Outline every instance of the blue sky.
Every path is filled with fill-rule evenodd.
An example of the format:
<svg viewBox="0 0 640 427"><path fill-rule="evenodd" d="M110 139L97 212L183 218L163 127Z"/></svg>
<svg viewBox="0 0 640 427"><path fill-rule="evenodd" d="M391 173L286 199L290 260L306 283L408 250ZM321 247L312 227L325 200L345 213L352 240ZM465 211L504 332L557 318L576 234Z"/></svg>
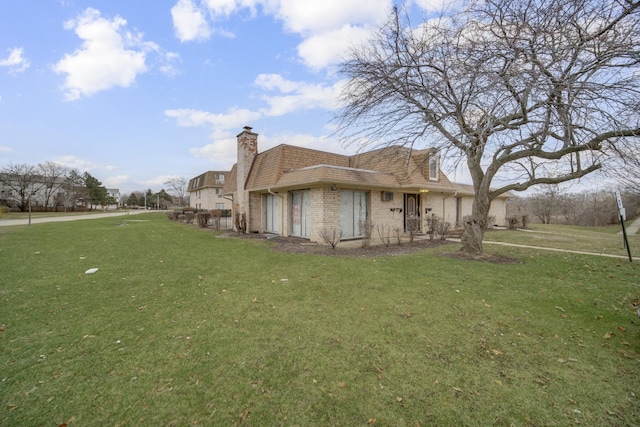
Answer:
<svg viewBox="0 0 640 427"><path fill-rule="evenodd" d="M208 170L229 170L235 161L235 136L248 124L259 134L259 151L285 143L344 153L352 152L331 139L331 119L342 82L335 67L347 47L362 40L369 31L385 21L395 0L66 0L6 0L0 8L0 165L54 161L92 174L110 188L118 188L123 192L148 189L158 192L169 177L191 178ZM409 10L419 14L437 7L439 1L409 0Z"/></svg>

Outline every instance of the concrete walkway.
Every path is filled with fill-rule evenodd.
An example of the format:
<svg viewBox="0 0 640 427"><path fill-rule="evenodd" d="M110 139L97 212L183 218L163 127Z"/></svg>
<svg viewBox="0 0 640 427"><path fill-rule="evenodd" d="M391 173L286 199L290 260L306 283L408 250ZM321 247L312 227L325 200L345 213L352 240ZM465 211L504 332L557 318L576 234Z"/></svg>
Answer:
<svg viewBox="0 0 640 427"><path fill-rule="evenodd" d="M637 234L639 229L640 229L640 217L636 219L635 219L633 223L629 226L626 229L627 235L633 235ZM622 234L622 231L620 231L619 234Z"/></svg>
<svg viewBox="0 0 640 427"><path fill-rule="evenodd" d="M484 240L482 245L496 245L516 247L548 251L570 253L605 257L623 259L629 259L628 256L602 253L589 252L554 248L518 244L501 242L497 242ZM626 229L627 235L636 235L640 229L640 216L629 226ZM446 239L450 241L460 242L460 239ZM631 259L637 259L633 255ZM621 230L618 234L622 234ZM521 231L527 231L526 229Z"/></svg>
<svg viewBox="0 0 640 427"><path fill-rule="evenodd" d="M129 211L122 211L98 213L83 215L72 215L58 216L34 218L31 219L31 224L35 224L51 222L58 222L82 220L113 217L124 217L132 215L135 215L147 212L153 212L155 211L135 210L131 210ZM4 219L0 218L0 226L28 225L28 218L24 219Z"/></svg>

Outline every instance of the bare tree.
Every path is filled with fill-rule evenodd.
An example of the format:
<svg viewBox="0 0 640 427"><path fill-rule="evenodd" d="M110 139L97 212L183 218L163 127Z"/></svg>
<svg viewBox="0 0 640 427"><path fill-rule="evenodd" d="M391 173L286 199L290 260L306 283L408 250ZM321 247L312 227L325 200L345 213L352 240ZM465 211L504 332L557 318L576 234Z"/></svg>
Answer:
<svg viewBox="0 0 640 427"><path fill-rule="evenodd" d="M560 213L562 200L565 198L565 193L561 187L557 184L549 184L545 185L542 185L541 188L528 198L529 206L531 213L539 219L542 224L550 224L554 216Z"/></svg>
<svg viewBox="0 0 640 427"><path fill-rule="evenodd" d="M462 250L480 254L490 205L497 196L513 190L521 191L535 185L560 183L579 178L599 169L605 155L625 145L635 144L640 133L640 81L637 74L640 61L640 2L631 0L470 0L462 10L412 26L407 14L395 8L389 20L369 42L353 49L340 69L348 80L341 97L343 107L336 116L343 138L363 146L371 144L412 146L428 143L458 161L467 162L475 193L471 219L465 222Z"/></svg>
<svg viewBox="0 0 640 427"><path fill-rule="evenodd" d="M28 164L9 164L0 171L0 182L4 196L7 200L11 200L22 212L26 211L30 206L32 199L44 184L42 183L36 167Z"/></svg>
<svg viewBox="0 0 640 427"><path fill-rule="evenodd" d="M65 181L64 179L69 172L69 168L55 162L47 161L38 165L38 170L40 174L43 185L44 193L44 204L45 210L49 210L49 204L53 195L58 193L65 185Z"/></svg>
<svg viewBox="0 0 640 427"><path fill-rule="evenodd" d="M615 165L607 169L607 175L612 176L617 182L620 189L624 192L631 192L640 195L640 147L623 147L620 151L623 160L623 164Z"/></svg>
<svg viewBox="0 0 640 427"><path fill-rule="evenodd" d="M187 187L188 181L183 177L175 177L165 181L164 185L168 186L168 192L174 197L175 203L181 206L185 206L188 204Z"/></svg>

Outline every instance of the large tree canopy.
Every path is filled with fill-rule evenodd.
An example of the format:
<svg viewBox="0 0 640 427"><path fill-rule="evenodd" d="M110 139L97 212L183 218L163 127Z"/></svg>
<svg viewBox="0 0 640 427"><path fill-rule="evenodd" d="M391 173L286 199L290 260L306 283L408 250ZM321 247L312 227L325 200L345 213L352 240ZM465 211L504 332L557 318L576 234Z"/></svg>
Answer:
<svg viewBox="0 0 640 427"><path fill-rule="evenodd" d="M538 184L555 184L579 178L600 168L605 156L637 142L640 131L640 2L627 0L482 0L466 2L463 8L414 25L403 11L395 9L388 21L368 43L354 49L340 68L349 80L342 94L343 107L337 117L344 137L361 145L374 144L430 145L466 163L475 189L472 219L465 224L463 250L481 252L485 225L491 202L496 196L512 190L524 190ZM509 181L497 180L508 175Z"/></svg>

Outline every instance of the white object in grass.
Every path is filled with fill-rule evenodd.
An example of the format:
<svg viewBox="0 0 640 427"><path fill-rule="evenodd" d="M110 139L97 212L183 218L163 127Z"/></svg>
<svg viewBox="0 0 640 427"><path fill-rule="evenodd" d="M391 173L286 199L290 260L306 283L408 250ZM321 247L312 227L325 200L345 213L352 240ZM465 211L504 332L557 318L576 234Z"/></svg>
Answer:
<svg viewBox="0 0 640 427"><path fill-rule="evenodd" d="M86 269L85 274L91 274L95 273L100 269L96 268L91 268L87 270Z"/></svg>

